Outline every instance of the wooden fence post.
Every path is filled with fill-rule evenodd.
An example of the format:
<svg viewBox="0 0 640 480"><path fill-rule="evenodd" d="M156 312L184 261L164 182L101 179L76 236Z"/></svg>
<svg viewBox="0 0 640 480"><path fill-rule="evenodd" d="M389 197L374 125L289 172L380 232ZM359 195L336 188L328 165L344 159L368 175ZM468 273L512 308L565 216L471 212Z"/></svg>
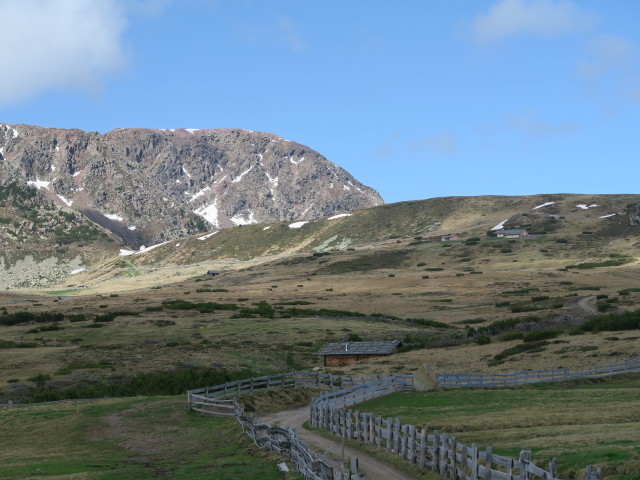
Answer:
<svg viewBox="0 0 640 480"><path fill-rule="evenodd" d="M520 453L519 465L520 473L520 480L530 480L530 475L528 471L527 467L531 459L531 450L522 450Z"/></svg>
<svg viewBox="0 0 640 480"><path fill-rule="evenodd" d="M468 448L466 444L461 444L461 464L462 480L466 480L467 476L468 468Z"/></svg>
<svg viewBox="0 0 640 480"><path fill-rule="evenodd" d="M355 426L354 427L354 439L359 440L360 440L361 433L360 422L360 415L359 411L356 410L354 413Z"/></svg>
<svg viewBox="0 0 640 480"><path fill-rule="evenodd" d="M400 444L400 425L401 427L400 418L396 417L393 427L394 443L393 452L397 455L399 454Z"/></svg>
<svg viewBox="0 0 640 480"><path fill-rule="evenodd" d="M447 433L443 433L441 437L441 454L439 470L440 475L444 477L446 474L447 455L448 449L448 442L449 438Z"/></svg>
<svg viewBox="0 0 640 480"><path fill-rule="evenodd" d="M555 479L557 479L557 459L555 458L553 458L551 462L549 464L549 473L550 473L552 477L550 478Z"/></svg>
<svg viewBox="0 0 640 480"><path fill-rule="evenodd" d="M471 446L471 463L472 461L471 468L471 480L478 480L479 466L479 458L478 447L474 442ZM525 480L521 475L520 480Z"/></svg>
<svg viewBox="0 0 640 480"><path fill-rule="evenodd" d="M390 452L392 448L392 420L389 416L386 421L386 430L387 434L386 445L386 452Z"/></svg>
<svg viewBox="0 0 640 480"><path fill-rule="evenodd" d="M368 414L369 426L369 442L370 444L374 444L375 439L374 418L372 414Z"/></svg>
<svg viewBox="0 0 640 480"><path fill-rule="evenodd" d="M456 472L457 450L457 442L455 437L452 437L451 440L451 451L450 449L451 454L450 459L451 457L451 465L450 480L456 480Z"/></svg>
<svg viewBox="0 0 640 480"><path fill-rule="evenodd" d="M492 447L487 447L486 450L485 472L485 480L491 480L492 476L492 471L491 467L492 461Z"/></svg>
<svg viewBox="0 0 640 480"><path fill-rule="evenodd" d="M431 468L432 466L432 471L436 472L439 466L440 454L439 448L440 450L440 436L438 430L434 430L433 439L434 437L433 446L433 456L432 463Z"/></svg>
<svg viewBox="0 0 640 480"><path fill-rule="evenodd" d="M407 448L407 453L406 458L409 462L411 464L415 463L416 453L416 429L413 425L409 425L408 433Z"/></svg>
<svg viewBox="0 0 640 480"><path fill-rule="evenodd" d="M426 449L427 435L427 428L425 427L421 429L420 436L420 445L419 458L418 462L421 468L425 468L426 462L426 453L427 447Z"/></svg>

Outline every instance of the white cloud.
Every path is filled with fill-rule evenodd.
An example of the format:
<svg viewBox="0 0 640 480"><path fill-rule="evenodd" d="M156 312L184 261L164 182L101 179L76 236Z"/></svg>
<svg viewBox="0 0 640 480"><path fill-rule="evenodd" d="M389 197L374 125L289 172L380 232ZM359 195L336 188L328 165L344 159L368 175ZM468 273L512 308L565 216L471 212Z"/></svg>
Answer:
<svg viewBox="0 0 640 480"><path fill-rule="evenodd" d="M281 36L281 40L286 44L293 53L300 53L307 48L296 26L290 18L283 16L281 16L278 20L277 26Z"/></svg>
<svg viewBox="0 0 640 480"><path fill-rule="evenodd" d="M592 25L596 19L594 15L582 9L569 0L499 0L486 14L476 16L472 24L472 32L475 40L481 43L488 43L515 36L526 35L541 37L552 37L584 30Z"/></svg>
<svg viewBox="0 0 640 480"><path fill-rule="evenodd" d="M587 58L577 63L577 69L579 75L587 77L596 77L612 71L616 71L625 70L632 66L637 56L637 50L635 46L623 37L611 35L598 35L589 41L587 45Z"/></svg>
<svg viewBox="0 0 640 480"><path fill-rule="evenodd" d="M51 89L73 89L94 90L100 87L104 76L122 67L126 61L121 37L125 26L124 12L117 0L31 0L9 1L1 0L0 5L0 16L2 23L0 30L3 67L0 77L0 104L16 103L40 92Z"/></svg>
<svg viewBox="0 0 640 480"><path fill-rule="evenodd" d="M512 128L520 131L528 135L537 137L546 136L566 135L576 131L581 127L578 123L568 122L553 124L536 118L529 114L523 113L524 114L510 115L507 119L508 125Z"/></svg>
<svg viewBox="0 0 640 480"><path fill-rule="evenodd" d="M393 156L396 152L396 143L400 136L398 133L390 133L385 139L377 148L377 155L382 158L387 158Z"/></svg>
<svg viewBox="0 0 640 480"><path fill-rule="evenodd" d="M447 132L443 132L436 134L427 136L414 142L412 146L414 151L420 151L429 150L443 154L453 154L457 149L457 144L455 139L451 133Z"/></svg>

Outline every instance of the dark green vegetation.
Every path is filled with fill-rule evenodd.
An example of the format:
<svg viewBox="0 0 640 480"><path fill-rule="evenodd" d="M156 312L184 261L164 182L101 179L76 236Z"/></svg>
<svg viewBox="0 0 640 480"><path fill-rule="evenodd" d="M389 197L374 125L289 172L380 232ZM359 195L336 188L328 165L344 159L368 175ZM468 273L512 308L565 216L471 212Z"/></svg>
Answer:
<svg viewBox="0 0 640 480"><path fill-rule="evenodd" d="M65 388L44 385L44 381L40 382L36 381L37 387L31 396L30 401L35 402L75 399L136 396L145 395L176 395L191 389L221 384L230 381L255 376L255 372L247 371L231 372L219 369L187 368L168 372L158 372L142 374L127 378L115 375L98 382L93 381L89 383L78 382ZM85 370L98 368L113 367L113 363L104 363L72 364L58 371L59 374L68 374L79 369Z"/></svg>
<svg viewBox="0 0 640 480"><path fill-rule="evenodd" d="M554 456L559 461L559 478L574 478L588 464L604 466L605 478L613 480L635 480L640 467L640 421L635 412L640 411L640 375L629 375L602 381L578 381L566 383L544 384L507 390L478 390L464 389L435 392L416 392L392 394L357 405L358 411L372 411L384 417L401 417L402 422L446 432L467 444L476 443L482 448L490 446L499 454L517 457L521 449L532 449L535 463L544 467Z"/></svg>

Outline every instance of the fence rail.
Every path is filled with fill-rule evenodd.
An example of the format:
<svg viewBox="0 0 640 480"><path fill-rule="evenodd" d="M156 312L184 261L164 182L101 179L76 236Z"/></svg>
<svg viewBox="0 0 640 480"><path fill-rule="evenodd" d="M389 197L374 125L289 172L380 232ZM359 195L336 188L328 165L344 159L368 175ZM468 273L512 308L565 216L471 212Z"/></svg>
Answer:
<svg viewBox="0 0 640 480"><path fill-rule="evenodd" d="M361 377L343 376L338 376L322 372L289 372L280 374L256 377L229 382L219 385L190 390L190 394L195 394L210 398L231 398L243 393L250 393L257 390L284 388L315 388L340 389L364 383L381 378L380 376Z"/></svg>
<svg viewBox="0 0 640 480"><path fill-rule="evenodd" d="M548 470L535 465L531 460L531 451L522 450L518 459L493 454L491 446L482 451L474 444L466 445L445 433L400 423L400 418L383 418L374 414L345 408L369 399L393 392L414 389L413 377L409 375L398 375L358 378L338 376L316 372L290 372L283 374L247 379L216 386L188 391L189 405L193 410L212 415L235 416L246 434L261 448L268 448L291 458L306 480L356 480L362 478L354 469L345 469L344 465L334 463L327 457L320 457L297 438L295 431L263 424L245 414L234 398L241 393L276 388L317 387L334 390L315 398L311 403L310 414L311 425L328 431L339 437L361 441L378 447L422 468L428 468L449 480L557 480L557 463L555 459L548 465ZM601 480L602 469L587 466L585 480ZM614 364L608 366L595 369L601 377L615 371Z"/></svg>
<svg viewBox="0 0 640 480"><path fill-rule="evenodd" d="M320 456L298 438L295 430L267 425L258 421L253 417L245 415L244 411L235 398L240 394L261 390L288 388L307 388L311 387L331 389L353 388L383 377L357 377L337 376L320 372L289 372L281 374L256 377L188 391L188 402L191 410L210 415L235 417L242 427L245 434L261 449L269 449L290 458L300 473L308 480L360 480L364 478L358 473L357 459L352 459L347 467L341 461L333 460L326 455Z"/></svg>
<svg viewBox="0 0 640 480"><path fill-rule="evenodd" d="M475 388L505 386L510 386L535 383L604 377L629 373L640 372L640 358L631 360L599 366L590 369L578 371L571 371L567 369L559 369L517 372L502 374L498 373L490 374L474 374L444 373L435 375L439 385L443 387L460 387Z"/></svg>

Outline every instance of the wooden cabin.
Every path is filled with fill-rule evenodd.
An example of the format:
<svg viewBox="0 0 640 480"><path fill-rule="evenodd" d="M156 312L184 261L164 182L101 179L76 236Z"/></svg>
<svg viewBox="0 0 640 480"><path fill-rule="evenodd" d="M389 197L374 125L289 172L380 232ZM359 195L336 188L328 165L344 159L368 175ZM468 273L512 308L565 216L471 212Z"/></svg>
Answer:
<svg viewBox="0 0 640 480"><path fill-rule="evenodd" d="M346 342L328 343L316 354L323 357L323 363L325 367L347 366L355 363L361 360L365 360L371 358L377 358L391 355L397 352L398 347L402 345L401 341L397 340L391 341L359 342Z"/></svg>
<svg viewBox="0 0 640 480"><path fill-rule="evenodd" d="M506 230L502 229L504 230L499 230L496 232L496 236L500 238L521 238L529 236L527 230L523 229L516 229Z"/></svg>
<svg viewBox="0 0 640 480"><path fill-rule="evenodd" d="M453 233L451 234L444 235L441 237L441 241L443 242L447 242L451 241L460 240L462 239L462 235L458 233Z"/></svg>

